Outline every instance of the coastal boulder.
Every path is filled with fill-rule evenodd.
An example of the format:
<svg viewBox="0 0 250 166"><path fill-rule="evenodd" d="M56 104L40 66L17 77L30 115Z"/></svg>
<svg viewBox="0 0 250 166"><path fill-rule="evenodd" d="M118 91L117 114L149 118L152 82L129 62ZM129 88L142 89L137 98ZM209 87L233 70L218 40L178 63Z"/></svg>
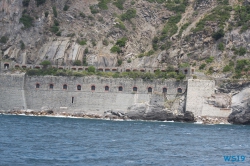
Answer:
<svg viewBox="0 0 250 166"><path fill-rule="evenodd" d="M250 99L249 95L250 91L250 88L246 88L242 90L238 93L239 94L234 95L232 99L232 110L233 110L231 114L230 114L228 118L228 122L234 124L245 124L250 125Z"/></svg>
<svg viewBox="0 0 250 166"><path fill-rule="evenodd" d="M240 110L235 111L230 114L228 118L228 122L234 124L239 124L250 125L250 109L246 110L242 109L238 109Z"/></svg>

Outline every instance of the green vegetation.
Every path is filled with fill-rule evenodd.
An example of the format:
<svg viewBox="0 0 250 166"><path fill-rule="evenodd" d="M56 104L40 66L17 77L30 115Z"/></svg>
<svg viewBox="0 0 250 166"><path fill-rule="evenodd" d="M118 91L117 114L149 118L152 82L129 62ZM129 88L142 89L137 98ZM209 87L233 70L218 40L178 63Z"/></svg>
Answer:
<svg viewBox="0 0 250 166"><path fill-rule="evenodd" d="M20 24L21 22L24 26L24 29L27 29L31 27L32 25L33 27L33 23L34 19L30 16L26 14L23 14L19 21L20 21Z"/></svg>
<svg viewBox="0 0 250 166"><path fill-rule="evenodd" d="M101 10L107 10L108 8L107 4L111 1L109 0L97 0L99 1L98 6Z"/></svg>
<svg viewBox="0 0 250 166"><path fill-rule="evenodd" d="M120 53L121 51L120 47L116 45L115 45L109 50L113 53Z"/></svg>
<svg viewBox="0 0 250 166"><path fill-rule="evenodd" d="M58 30L60 30L59 26L59 22L56 20L54 20L54 24L50 29L50 31L57 35L57 36L61 36L61 32Z"/></svg>
<svg viewBox="0 0 250 166"><path fill-rule="evenodd" d="M39 6L45 3L47 1L45 0L35 0L37 5L38 6Z"/></svg>
<svg viewBox="0 0 250 166"><path fill-rule="evenodd" d="M167 1L165 0L145 0L152 3L156 3L154 2L161 4Z"/></svg>
<svg viewBox="0 0 250 166"><path fill-rule="evenodd" d="M118 59L117 64L119 66L121 66L123 62L122 59Z"/></svg>
<svg viewBox="0 0 250 166"><path fill-rule="evenodd" d="M115 24L115 27L120 28L118 29L126 30L126 28L124 24L120 19L116 19L116 22L119 22Z"/></svg>
<svg viewBox="0 0 250 166"><path fill-rule="evenodd" d="M175 71L169 70L166 71L168 72L162 72L159 70L155 71L155 73L143 72L132 72L134 71L126 72L121 72L123 73L115 72L117 73L109 72L102 72L96 71L95 67L91 66L89 66L88 69L88 71L83 71L79 72L62 69L52 68L52 67L40 69L27 69L27 75L31 76L34 75L38 75L38 76L42 75L42 76L46 75L63 76L73 76L80 77L92 75L95 75L103 77L123 78L131 78L136 79L140 78L144 80L152 80L161 78L164 79L168 79L172 78L178 80L183 80L185 77L185 75L181 73L179 74L178 75Z"/></svg>
<svg viewBox="0 0 250 166"><path fill-rule="evenodd" d="M124 37L122 38L118 40L117 39L116 45L118 45L120 47L124 47L126 44L127 39L128 38Z"/></svg>
<svg viewBox="0 0 250 166"><path fill-rule="evenodd" d="M80 60L75 60L73 64L75 66L81 66L82 64Z"/></svg>
<svg viewBox="0 0 250 166"><path fill-rule="evenodd" d="M120 16L121 20L123 21L127 20L130 21L131 19L136 17L136 10L134 9L128 9L125 13Z"/></svg>
<svg viewBox="0 0 250 166"><path fill-rule="evenodd" d="M52 30L50 31L56 34L59 30L59 27L54 25L55 26L52 26L50 30Z"/></svg>
<svg viewBox="0 0 250 166"><path fill-rule="evenodd" d="M155 53L154 50L151 50L145 53L142 53L138 55L138 58L141 58L145 56L150 56L154 54Z"/></svg>
<svg viewBox="0 0 250 166"><path fill-rule="evenodd" d="M23 50L25 49L25 45L23 41L21 39L20 43L20 47L22 51Z"/></svg>
<svg viewBox="0 0 250 166"><path fill-rule="evenodd" d="M55 26L59 26L59 24L58 20L54 20L54 24Z"/></svg>
<svg viewBox="0 0 250 166"><path fill-rule="evenodd" d="M176 13L181 13L185 12L186 6L188 5L188 1L187 0L183 0L181 4L180 1L181 0L175 0L173 1L168 1L168 3L166 3L166 7L167 9Z"/></svg>
<svg viewBox="0 0 250 166"><path fill-rule="evenodd" d="M224 30L223 29L219 29L218 31L213 33L212 36L215 40L219 40L220 38L224 37Z"/></svg>
<svg viewBox="0 0 250 166"><path fill-rule="evenodd" d="M181 20L181 14L177 14L177 15L170 17L167 23L164 27L162 31L162 34L161 39L163 36L163 38L172 36L173 35L178 31L178 28L176 24Z"/></svg>
<svg viewBox="0 0 250 166"><path fill-rule="evenodd" d="M43 68L47 68L50 64L51 66L51 62L47 60L44 61L39 64L43 66Z"/></svg>
<svg viewBox="0 0 250 166"><path fill-rule="evenodd" d="M241 47L238 49L234 47L230 50L234 51L235 56L236 55L243 56L247 53L247 49L243 47Z"/></svg>
<svg viewBox="0 0 250 166"><path fill-rule="evenodd" d="M195 33L201 31L203 31L205 26L208 21L210 21L217 22L220 28L223 29L224 26L226 21L230 18L230 12L232 9L232 7L230 6L222 6L220 5L216 7L211 11L211 14L205 16L203 19L198 22L195 29L193 29L193 33L194 31Z"/></svg>
<svg viewBox="0 0 250 166"><path fill-rule="evenodd" d="M212 74L214 72L214 68L212 67L210 67L207 73L210 74Z"/></svg>
<svg viewBox="0 0 250 166"><path fill-rule="evenodd" d="M88 66L86 55L84 56L83 57L83 66Z"/></svg>
<svg viewBox="0 0 250 166"><path fill-rule="evenodd" d="M83 40L77 40L78 44L82 45L86 45L87 44L87 40L85 39L81 39Z"/></svg>
<svg viewBox="0 0 250 166"><path fill-rule="evenodd" d="M90 6L90 10L92 14L96 14L100 12L99 11L96 6Z"/></svg>
<svg viewBox="0 0 250 166"><path fill-rule="evenodd" d="M223 51L224 51L224 44L223 43L219 43L218 46L218 50Z"/></svg>
<svg viewBox="0 0 250 166"><path fill-rule="evenodd" d="M48 17L49 12L47 10L45 13L45 17Z"/></svg>
<svg viewBox="0 0 250 166"><path fill-rule="evenodd" d="M95 67L93 66L89 66L88 68L88 72L93 73L95 73Z"/></svg>
<svg viewBox="0 0 250 166"><path fill-rule="evenodd" d="M247 30L250 26L250 5L244 5L240 6L236 6L234 9L235 13L235 17L234 19L236 22L236 26L239 26L237 27L241 26L241 32L243 32Z"/></svg>
<svg viewBox="0 0 250 166"><path fill-rule="evenodd" d="M8 40L8 37L4 36L3 35L0 39L0 43L6 44Z"/></svg>
<svg viewBox="0 0 250 166"><path fill-rule="evenodd" d="M238 79L245 75L247 76L249 71L250 71L250 60L246 59L241 59L243 60L237 60L236 66L235 69L235 73L234 78Z"/></svg>
<svg viewBox="0 0 250 166"><path fill-rule="evenodd" d="M63 10L66 11L68 10L70 6L69 6L65 4Z"/></svg>
<svg viewBox="0 0 250 166"><path fill-rule="evenodd" d="M190 64L188 63L183 63L179 65L181 66L179 67L183 68L190 67Z"/></svg>
<svg viewBox="0 0 250 166"><path fill-rule="evenodd" d="M124 4L126 0L117 0L114 2L113 3L118 9L123 10L124 9L123 4Z"/></svg>
<svg viewBox="0 0 250 166"><path fill-rule="evenodd" d="M157 45L159 40L158 37L154 37L152 41L152 44L153 48L155 51L158 50L158 45Z"/></svg>
<svg viewBox="0 0 250 166"><path fill-rule="evenodd" d="M24 7L28 7L29 5L30 0L23 0L22 3L22 4Z"/></svg>
<svg viewBox="0 0 250 166"><path fill-rule="evenodd" d="M206 65L204 62L203 65L202 63L199 67L199 70L201 70L205 69Z"/></svg>
<svg viewBox="0 0 250 166"><path fill-rule="evenodd" d="M190 22L186 23L181 27L181 28L178 35L180 38L183 32L190 24Z"/></svg>
<svg viewBox="0 0 250 166"><path fill-rule="evenodd" d="M104 39L102 43L104 44L102 45L108 46L109 45L109 41L106 39Z"/></svg>
<svg viewBox="0 0 250 166"><path fill-rule="evenodd" d="M116 44L109 50L113 53L121 53L121 47L124 47L126 44L127 39L128 38L124 37L118 40L117 40Z"/></svg>
<svg viewBox="0 0 250 166"><path fill-rule="evenodd" d="M84 53L85 55L89 53L89 52L88 48L85 48Z"/></svg>
<svg viewBox="0 0 250 166"><path fill-rule="evenodd" d="M214 57L211 57L211 56L205 60L207 64L210 63L212 63L214 61Z"/></svg>
<svg viewBox="0 0 250 166"><path fill-rule="evenodd" d="M52 7L53 11L54 17L57 17L57 10L55 6Z"/></svg>
<svg viewBox="0 0 250 166"><path fill-rule="evenodd" d="M80 14L80 17L85 18L86 16L84 13L80 12L79 16Z"/></svg>
<svg viewBox="0 0 250 166"><path fill-rule="evenodd" d="M94 40L92 40L92 45L95 46L96 46L96 41Z"/></svg>

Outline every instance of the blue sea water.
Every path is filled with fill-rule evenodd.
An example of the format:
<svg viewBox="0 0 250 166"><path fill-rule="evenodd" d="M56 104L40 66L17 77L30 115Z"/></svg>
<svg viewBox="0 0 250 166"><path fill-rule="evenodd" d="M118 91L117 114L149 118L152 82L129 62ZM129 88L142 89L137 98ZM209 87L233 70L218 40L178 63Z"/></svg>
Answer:
<svg viewBox="0 0 250 166"><path fill-rule="evenodd" d="M125 165L129 166L146 165L160 166L205 165L250 165L250 126L238 125L206 125L183 123L157 122L131 121L114 121L83 119L63 118L38 117L22 116L0 115L0 165L20 166L25 165L45 166L48 165L62 165L113 166L121 166ZM235 155L243 155L247 158L242 162L233 162L223 161L226 156Z"/></svg>

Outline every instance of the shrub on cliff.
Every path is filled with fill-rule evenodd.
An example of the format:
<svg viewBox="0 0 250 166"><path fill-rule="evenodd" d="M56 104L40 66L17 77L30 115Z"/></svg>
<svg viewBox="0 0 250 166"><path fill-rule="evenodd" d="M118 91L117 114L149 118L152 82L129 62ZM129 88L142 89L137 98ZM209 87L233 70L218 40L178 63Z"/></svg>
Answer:
<svg viewBox="0 0 250 166"><path fill-rule="evenodd" d="M45 68L47 68L50 64L51 66L51 62L47 60L44 61L39 64L41 65Z"/></svg>
<svg viewBox="0 0 250 166"><path fill-rule="evenodd" d="M80 60L75 60L77 61L74 61L73 65L76 66L81 66L82 64Z"/></svg>
<svg viewBox="0 0 250 166"><path fill-rule="evenodd" d="M121 51L121 49L116 45L115 45L109 50L113 53L120 53Z"/></svg>
<svg viewBox="0 0 250 166"><path fill-rule="evenodd" d="M122 10L124 9L123 4L124 4L126 0L116 0L118 1L112 3L119 9Z"/></svg>
<svg viewBox="0 0 250 166"><path fill-rule="evenodd" d="M37 4L37 6L39 6L45 3L47 1L45 0L35 0Z"/></svg>
<svg viewBox="0 0 250 166"><path fill-rule="evenodd" d="M52 7L54 16L57 17L57 10L55 6Z"/></svg>
<svg viewBox="0 0 250 166"><path fill-rule="evenodd" d="M34 19L30 16L25 14L23 15L22 16L19 21L20 21L20 24L21 22L24 26L24 30L25 29L29 28L34 25L33 24Z"/></svg>
<svg viewBox="0 0 250 166"><path fill-rule="evenodd" d="M24 7L28 7L29 5L30 0L23 0L22 3Z"/></svg>
<svg viewBox="0 0 250 166"><path fill-rule="evenodd" d="M224 31L225 30L222 29L218 30L218 31L213 33L212 36L215 40L219 40L220 38L224 37Z"/></svg>
<svg viewBox="0 0 250 166"><path fill-rule="evenodd" d="M134 9L129 9L125 12L127 13L122 14L120 17L122 21L128 20L132 20L131 19L136 17L136 10Z"/></svg>
<svg viewBox="0 0 250 166"><path fill-rule="evenodd" d="M96 70L94 66L89 66L88 68L88 72L95 73L95 69Z"/></svg>
<svg viewBox="0 0 250 166"><path fill-rule="evenodd" d="M0 43L4 43L3 44L7 43L8 39L6 36L2 36L0 39Z"/></svg>

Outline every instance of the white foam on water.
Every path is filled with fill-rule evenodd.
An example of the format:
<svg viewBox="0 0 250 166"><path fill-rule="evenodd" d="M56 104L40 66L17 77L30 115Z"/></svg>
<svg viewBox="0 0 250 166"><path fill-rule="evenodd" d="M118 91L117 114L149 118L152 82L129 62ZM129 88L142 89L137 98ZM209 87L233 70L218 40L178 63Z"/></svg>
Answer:
<svg viewBox="0 0 250 166"><path fill-rule="evenodd" d="M198 122L194 122L194 124L203 124L203 122L201 121L196 121Z"/></svg>

